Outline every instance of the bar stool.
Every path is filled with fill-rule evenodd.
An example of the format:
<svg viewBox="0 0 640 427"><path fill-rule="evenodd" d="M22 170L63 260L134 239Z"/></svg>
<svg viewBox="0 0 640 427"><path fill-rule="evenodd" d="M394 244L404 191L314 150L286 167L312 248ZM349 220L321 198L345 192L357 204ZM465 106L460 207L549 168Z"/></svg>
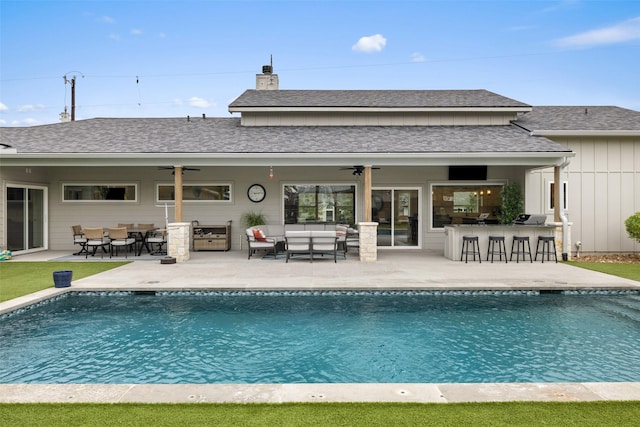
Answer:
<svg viewBox="0 0 640 427"><path fill-rule="evenodd" d="M500 261L502 261L503 253L505 258L505 263L507 263L507 258L505 240L505 236L490 235L488 238L488 245L487 256L486 260L489 261L489 255L491 255L491 263L493 263L494 258L494 254L499 254ZM498 250L495 249L496 242L498 245Z"/></svg>
<svg viewBox="0 0 640 427"><path fill-rule="evenodd" d="M473 261L476 261L476 254L480 263L481 263L481 257L479 245L479 240L478 236L463 236L462 248L461 253L460 261L462 261L463 255L465 256L465 263L467 263L469 253L473 255ZM469 244L471 244L471 249L469 249Z"/></svg>
<svg viewBox="0 0 640 427"><path fill-rule="evenodd" d="M511 252L510 259L510 262L515 252L516 256L516 261L518 264L521 253L524 261L526 260L526 255L528 254L530 258L530 262L534 261L532 260L529 236L513 236ZM514 245L516 245L516 249L514 252ZM526 242L526 247L524 246Z"/></svg>
<svg viewBox="0 0 640 427"><path fill-rule="evenodd" d="M550 261L550 256L553 254L556 264L557 262L557 255L555 242L555 238L552 236L539 236L538 239L536 249L535 260L537 260L537 255L542 253L542 263L544 263L544 258L547 254L547 261ZM539 250L540 243L542 243L542 250ZM553 250L551 250L551 245L553 246Z"/></svg>

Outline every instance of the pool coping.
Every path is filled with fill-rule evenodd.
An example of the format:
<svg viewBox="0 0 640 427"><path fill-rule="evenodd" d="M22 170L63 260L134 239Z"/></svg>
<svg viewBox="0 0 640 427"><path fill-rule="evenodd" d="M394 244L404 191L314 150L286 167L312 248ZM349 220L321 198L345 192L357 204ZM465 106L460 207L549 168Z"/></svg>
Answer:
<svg viewBox="0 0 640 427"><path fill-rule="evenodd" d="M74 280L70 288L50 288L0 304L0 315L70 291L105 291L266 290L363 290L368 291L397 290L596 290L640 290L640 282L608 275L560 263L467 264L445 259L439 251L380 251L377 263L362 263L351 257L336 264L332 262L276 262L257 259L248 261L245 252L231 251L227 252L194 252L188 262L167 265L146 261L135 262L82 279ZM86 402L99 403L137 402L158 403L235 402L239 403L262 402L464 402L640 400L640 382L617 382L547 383L383 384L71 384L0 384L0 402ZM59 259L68 252L49 252L15 257L14 261L38 261Z"/></svg>
<svg viewBox="0 0 640 427"><path fill-rule="evenodd" d="M0 403L248 403L321 402L402 402L425 403L535 401L571 402L580 401L627 400L640 400L640 382L590 382L550 383L357 383L253 384L1 384L0 389ZM48 300L69 292L89 292L150 291L148 287L94 287L72 286L65 288L51 288L8 301L0 304L0 315ZM224 288L192 288L156 287L154 291L173 291L177 292L194 291L245 291L249 292L274 291L291 292L290 288L262 288L240 289L234 287ZM567 286L562 289L554 286L553 291L564 290L596 292L600 290L612 291L623 290L639 291L637 287L622 285L602 287ZM428 288L387 288L388 291L470 291L469 287L435 286ZM333 287L299 289L304 291L386 291L382 289L358 287L337 288ZM472 289L472 291L546 290L544 285L536 289L519 287L495 286L490 289Z"/></svg>

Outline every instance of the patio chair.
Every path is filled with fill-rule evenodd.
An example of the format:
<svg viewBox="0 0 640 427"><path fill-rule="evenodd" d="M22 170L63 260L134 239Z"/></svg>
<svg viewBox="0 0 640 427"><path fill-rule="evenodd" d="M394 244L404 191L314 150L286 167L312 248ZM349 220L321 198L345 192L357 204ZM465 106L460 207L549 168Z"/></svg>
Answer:
<svg viewBox="0 0 640 427"><path fill-rule="evenodd" d="M271 251L276 259L276 243L275 239L266 237L263 236L261 231L259 229L249 228L245 231L247 240L248 248L248 260L257 250ZM260 231L260 233L256 232Z"/></svg>
<svg viewBox="0 0 640 427"><path fill-rule="evenodd" d="M110 255L110 259L113 255L113 249L116 248L116 256L118 247L125 247L125 258L127 258L127 254L129 250L132 250L136 243L136 238L130 237L125 227L118 227L116 228L108 228L108 232Z"/></svg>
<svg viewBox="0 0 640 427"><path fill-rule="evenodd" d="M89 252L89 248L93 248L92 252L92 256L94 256L98 248L102 248L101 259L106 251L106 249L109 245L109 239L104 236L104 231L102 227L97 228L85 228L83 229L87 242L86 241L87 250L85 256L87 259Z"/></svg>
<svg viewBox="0 0 640 427"><path fill-rule="evenodd" d="M87 253L87 239L82 229L82 225L73 225L71 227L73 235L73 240L74 244L80 245L80 250L72 255L81 255Z"/></svg>
<svg viewBox="0 0 640 427"><path fill-rule="evenodd" d="M132 237L136 238L137 253L140 255L145 244L146 240L156 228L153 223L138 223L134 233L130 233ZM146 248L151 252L148 247Z"/></svg>
<svg viewBox="0 0 640 427"><path fill-rule="evenodd" d="M167 251L165 247L167 239L166 236L166 229L155 229L146 233L146 243L149 247L150 255L166 255Z"/></svg>
<svg viewBox="0 0 640 427"><path fill-rule="evenodd" d="M313 231L311 238L311 258L312 260L314 255L318 254L322 255L327 254L333 255L334 262L337 262L338 238L335 231Z"/></svg>

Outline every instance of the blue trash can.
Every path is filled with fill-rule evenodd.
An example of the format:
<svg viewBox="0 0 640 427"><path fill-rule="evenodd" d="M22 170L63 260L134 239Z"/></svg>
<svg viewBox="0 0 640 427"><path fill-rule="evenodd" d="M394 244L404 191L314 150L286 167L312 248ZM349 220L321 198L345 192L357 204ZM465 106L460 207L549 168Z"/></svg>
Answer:
<svg viewBox="0 0 640 427"><path fill-rule="evenodd" d="M72 274L72 270L64 270L58 271L53 272L53 276L54 284L55 288L62 288L71 286Z"/></svg>

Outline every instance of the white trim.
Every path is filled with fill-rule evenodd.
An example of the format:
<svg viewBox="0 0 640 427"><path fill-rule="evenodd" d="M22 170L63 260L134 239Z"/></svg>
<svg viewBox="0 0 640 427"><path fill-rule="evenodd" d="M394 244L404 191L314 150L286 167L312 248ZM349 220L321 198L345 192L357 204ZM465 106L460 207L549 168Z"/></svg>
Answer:
<svg viewBox="0 0 640 427"><path fill-rule="evenodd" d="M546 202L545 205L545 209L547 213L554 213L554 207L552 206L553 198L553 192L550 187L554 184L554 180L552 179L547 181L545 198ZM564 210L567 211L568 209L568 179L563 181L564 192L562 193L564 196Z"/></svg>
<svg viewBox="0 0 640 427"><path fill-rule="evenodd" d="M60 183L61 193L61 203L125 203L130 204L139 202L139 183L135 182L100 181L76 182L69 181ZM111 199L65 199L66 192L65 189L66 186L89 187L101 187L124 188L131 185L134 189L134 199L129 200Z"/></svg>
<svg viewBox="0 0 640 427"><path fill-rule="evenodd" d="M19 183L15 182L5 182L3 191L5 195L3 208L5 213L4 224L4 241L2 245L3 247L8 244L8 238L7 233L9 229L7 222L8 218L8 202L7 191L8 187L15 188L43 190L43 208L42 229L42 247L14 251L13 255L23 254L48 250L49 246L48 245L49 229L48 224L48 211L49 199L48 192L49 188L45 185ZM27 233L26 239L29 240L28 231L29 227L28 226L25 232Z"/></svg>
<svg viewBox="0 0 640 427"><path fill-rule="evenodd" d="M628 136L633 137L640 136L640 130L533 130L528 133L532 136L602 136Z"/></svg>
<svg viewBox="0 0 640 427"><path fill-rule="evenodd" d="M428 183L431 196L428 203L428 230L432 232L444 232L444 227L433 227L433 222L434 208L433 199L434 187L455 187L459 186L464 187L475 187L498 186L503 186L508 184L508 180L487 180L485 181L436 181Z"/></svg>
<svg viewBox="0 0 640 427"><path fill-rule="evenodd" d="M233 184L230 182L183 182L183 197L185 188L190 187L200 187L227 186L229 194L228 199L219 200L213 199L191 200L183 198L183 203L197 203L232 204L233 202ZM174 182L165 181L167 182L156 182L155 184L154 199L156 204L172 203L176 200L161 200L159 197L159 190L160 186L176 187Z"/></svg>
<svg viewBox="0 0 640 427"><path fill-rule="evenodd" d="M354 188L354 207L353 205L354 213L353 224L358 224L358 206L359 184L352 182L330 182L322 181L324 182L311 181L307 182L301 181L290 181L281 183L280 187L281 195L281 201L280 205L281 213L281 223L286 225L285 212L285 187L288 186L345 186ZM328 223L339 223L335 217L335 211L334 214L334 221L328 221Z"/></svg>
<svg viewBox="0 0 640 427"><path fill-rule="evenodd" d="M402 191L417 191L418 193L417 211L418 217L418 228L417 232L418 236L418 240L417 245L411 245L403 246L395 245L395 227L394 218L391 218L391 244L388 246L383 246L377 245L378 250L415 250L422 249L423 240L422 236L423 201L423 187L419 185L408 185L404 186L400 184L396 185L376 186L372 187L371 191L392 191L391 210L391 216L393 217L395 210L395 192ZM408 228L406 232L410 233L410 228Z"/></svg>
<svg viewBox="0 0 640 427"><path fill-rule="evenodd" d="M306 107L288 106L278 107L274 106L270 107L253 107L248 106L244 107L228 107L229 113L248 113L289 112L332 112L330 113L359 112L365 113L372 112L383 112L387 113L406 112L460 112L517 113L524 113L533 111L533 107L433 107L330 107Z"/></svg>

